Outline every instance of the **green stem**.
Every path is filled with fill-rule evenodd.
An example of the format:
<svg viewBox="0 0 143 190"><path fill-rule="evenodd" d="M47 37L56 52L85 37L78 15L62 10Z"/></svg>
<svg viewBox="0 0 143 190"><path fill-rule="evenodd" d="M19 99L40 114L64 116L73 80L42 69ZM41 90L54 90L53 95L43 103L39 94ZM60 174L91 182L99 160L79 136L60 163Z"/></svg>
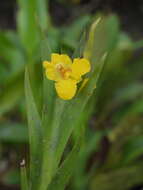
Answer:
<svg viewBox="0 0 143 190"><path fill-rule="evenodd" d="M20 168L21 172L21 190L29 190L28 185L27 175L25 165L25 161L24 159L21 163L21 170Z"/></svg>

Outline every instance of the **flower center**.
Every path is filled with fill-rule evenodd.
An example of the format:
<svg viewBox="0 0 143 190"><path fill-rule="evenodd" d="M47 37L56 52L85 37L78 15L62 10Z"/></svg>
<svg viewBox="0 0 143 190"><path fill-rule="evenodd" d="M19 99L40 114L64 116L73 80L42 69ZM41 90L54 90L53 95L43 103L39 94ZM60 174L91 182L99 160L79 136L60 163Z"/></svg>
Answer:
<svg viewBox="0 0 143 190"><path fill-rule="evenodd" d="M57 71L64 80L65 78L65 80L69 78L70 75L72 70L68 67L67 66L65 67L66 66L62 63L58 63L57 65L56 63L56 69Z"/></svg>

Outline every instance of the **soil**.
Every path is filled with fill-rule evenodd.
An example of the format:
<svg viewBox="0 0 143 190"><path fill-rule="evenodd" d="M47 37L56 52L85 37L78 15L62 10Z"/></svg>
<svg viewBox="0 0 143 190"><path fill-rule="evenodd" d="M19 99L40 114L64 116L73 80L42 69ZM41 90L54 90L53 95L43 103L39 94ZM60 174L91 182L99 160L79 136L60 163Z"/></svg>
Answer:
<svg viewBox="0 0 143 190"><path fill-rule="evenodd" d="M0 190L20 190L20 188L14 185L12 186L7 186L0 184Z"/></svg>

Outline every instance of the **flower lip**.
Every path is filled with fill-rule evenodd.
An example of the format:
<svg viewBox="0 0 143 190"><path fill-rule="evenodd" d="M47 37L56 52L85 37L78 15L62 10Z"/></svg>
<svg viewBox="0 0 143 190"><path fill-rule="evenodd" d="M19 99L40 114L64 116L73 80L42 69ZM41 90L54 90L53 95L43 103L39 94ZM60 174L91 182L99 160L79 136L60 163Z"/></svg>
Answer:
<svg viewBox="0 0 143 190"><path fill-rule="evenodd" d="M65 100L69 100L73 98L75 96L77 88L76 81L69 79L67 80L62 80L55 83L55 87L58 95L59 97Z"/></svg>

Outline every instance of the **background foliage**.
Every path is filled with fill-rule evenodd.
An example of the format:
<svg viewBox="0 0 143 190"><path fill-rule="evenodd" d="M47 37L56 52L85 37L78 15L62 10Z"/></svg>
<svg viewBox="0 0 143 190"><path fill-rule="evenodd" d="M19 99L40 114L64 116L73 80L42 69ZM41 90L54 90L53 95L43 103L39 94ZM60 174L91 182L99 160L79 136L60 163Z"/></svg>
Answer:
<svg viewBox="0 0 143 190"><path fill-rule="evenodd" d="M67 188L73 190L87 189L110 190L114 189L123 190L132 189L143 184L143 166L142 162L143 150L143 132L142 128L143 124L142 114L143 110L143 93L142 80L143 72L142 68L143 56L141 50L143 43L141 37L138 41L130 37L127 33L123 32L120 23L120 19L114 15L110 15L106 13L104 17L104 21L99 28L95 38L94 50L96 62L105 50L109 52L106 63L96 90L92 97L88 103L86 111L83 112L77 126L82 126L82 129L78 127L75 129L65 150L65 157L76 141L76 137L82 132L86 134L81 144L77 143L73 150L79 152L79 159L74 163L75 171L72 164L65 165L65 170L60 171L64 177L65 171L69 171L72 176ZM50 10L50 4L45 0L31 0L33 1L17 0L18 7L16 19L16 30L1 30L0 33L0 135L0 177L1 189L7 187L17 189L20 183L19 174L19 164L24 157L28 166L28 134L24 93L24 72L25 66L30 65L30 83L34 98L30 102L34 101L35 105L38 109L36 113L31 110L32 114L41 115L41 107L43 100L41 92L42 71L41 64L42 60L49 57L50 49L54 52L58 52L67 53L72 56L82 55L84 45L86 36L82 35L89 30L89 26L97 17L97 15L87 13L81 1L70 0L72 2L59 0L57 5L68 7L68 10L75 10L72 19L63 23L61 21L55 25L57 19ZM80 8L80 14L77 14L76 7ZM90 49L90 42L86 49ZM45 97L49 93L45 92ZM47 103L52 102L52 98ZM54 97L52 93L50 97Z"/></svg>

